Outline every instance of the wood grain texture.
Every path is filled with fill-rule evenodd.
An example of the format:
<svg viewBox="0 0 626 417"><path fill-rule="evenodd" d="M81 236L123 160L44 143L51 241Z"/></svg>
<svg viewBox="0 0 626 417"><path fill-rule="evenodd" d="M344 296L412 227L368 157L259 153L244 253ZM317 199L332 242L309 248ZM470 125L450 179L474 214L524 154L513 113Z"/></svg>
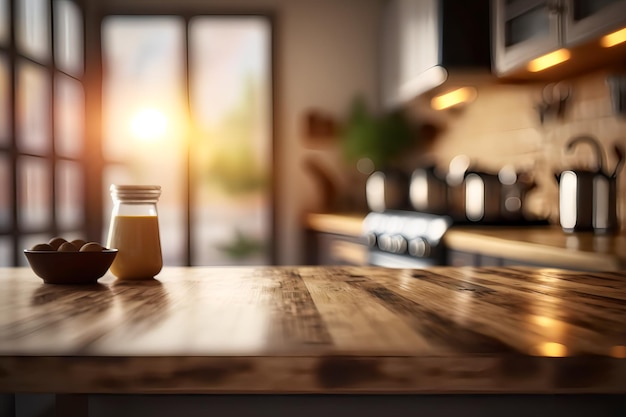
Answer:
<svg viewBox="0 0 626 417"><path fill-rule="evenodd" d="M151 282L119 282L108 274L94 286L59 286L43 284L28 268L0 268L0 392L114 393L562 393L626 393L626 272L581 273L553 269L509 268L462 268L442 267L420 270L367 267L264 267L198 268L168 267Z"/></svg>

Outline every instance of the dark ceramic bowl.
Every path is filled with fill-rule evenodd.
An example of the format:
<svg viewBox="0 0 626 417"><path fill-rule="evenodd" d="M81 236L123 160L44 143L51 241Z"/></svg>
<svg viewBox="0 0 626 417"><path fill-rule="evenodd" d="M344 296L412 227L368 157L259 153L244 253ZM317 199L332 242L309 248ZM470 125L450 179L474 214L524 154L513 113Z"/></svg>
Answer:
<svg viewBox="0 0 626 417"><path fill-rule="evenodd" d="M72 252L42 251L24 250L25 255L33 271L48 284L90 284L94 283L105 274L111 265L117 254L117 249L106 249L100 252Z"/></svg>

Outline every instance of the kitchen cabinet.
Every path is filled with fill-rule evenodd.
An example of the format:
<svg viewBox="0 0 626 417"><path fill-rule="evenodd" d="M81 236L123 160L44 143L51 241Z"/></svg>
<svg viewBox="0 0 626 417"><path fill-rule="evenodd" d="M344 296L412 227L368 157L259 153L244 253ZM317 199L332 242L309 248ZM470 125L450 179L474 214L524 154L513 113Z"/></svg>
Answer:
<svg viewBox="0 0 626 417"><path fill-rule="evenodd" d="M487 255L475 252L455 250L449 250L447 256L447 265L457 267L473 266L474 267L489 267L512 266L519 266L542 267L580 270L580 268L572 268L566 264L533 262L510 258Z"/></svg>
<svg viewBox="0 0 626 417"><path fill-rule="evenodd" d="M365 215L357 214L343 214L309 213L305 219L306 251L306 263L310 265L367 265L368 247L367 241L362 232L362 222Z"/></svg>
<svg viewBox="0 0 626 417"><path fill-rule="evenodd" d="M307 264L318 265L345 265L360 266L367 265L367 248L366 243L363 238L329 233L318 233L311 235L313 247L309 254L313 256L308 260Z"/></svg>
<svg viewBox="0 0 626 417"><path fill-rule="evenodd" d="M460 69L489 73L491 68L489 21L489 0L473 0L469 8L462 2L435 0L391 0L385 3L382 25L382 89L383 103L386 108L397 107L419 95L439 87Z"/></svg>
<svg viewBox="0 0 626 417"><path fill-rule="evenodd" d="M564 35L566 46L574 46L578 44L614 31L626 25L626 0L567 0L563 9Z"/></svg>
<svg viewBox="0 0 626 417"><path fill-rule="evenodd" d="M499 75L505 75L521 67L534 58L563 47L571 48L601 36L626 25L626 0L494 0L492 14L494 32L492 36L495 72Z"/></svg>
<svg viewBox="0 0 626 417"><path fill-rule="evenodd" d="M557 49L561 43L560 22L556 7L553 0L495 0L493 13L494 27L493 43L494 59L496 72L500 75L518 67L533 58Z"/></svg>
<svg viewBox="0 0 626 417"><path fill-rule="evenodd" d="M384 12L383 29L383 72L382 86L385 105L391 108L409 99L411 94L408 90L418 80L420 75L430 68L436 66L438 62L437 21L437 0L395 0L388 3Z"/></svg>

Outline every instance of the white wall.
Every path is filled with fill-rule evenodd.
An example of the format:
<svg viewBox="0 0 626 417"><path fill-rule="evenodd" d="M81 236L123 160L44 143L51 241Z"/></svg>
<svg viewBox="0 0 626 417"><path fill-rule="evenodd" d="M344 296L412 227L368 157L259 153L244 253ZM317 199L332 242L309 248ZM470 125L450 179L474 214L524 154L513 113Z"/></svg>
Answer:
<svg viewBox="0 0 626 417"><path fill-rule="evenodd" d="M359 93L375 108L378 101L378 29L381 0L131 0L90 0L89 7L119 13L148 5L157 5L176 12L191 10L202 13L233 12L239 13L270 12L276 16L277 97L277 145L280 149L274 170L278 178L278 211L281 215L277 220L279 249L278 264L300 264L303 260L302 214L307 210L315 209L319 191L312 180L306 176L302 166L302 159L308 151L303 145L302 136L303 118L306 110L317 108L339 117L345 116L349 103ZM332 164L336 165L339 161L334 157Z"/></svg>

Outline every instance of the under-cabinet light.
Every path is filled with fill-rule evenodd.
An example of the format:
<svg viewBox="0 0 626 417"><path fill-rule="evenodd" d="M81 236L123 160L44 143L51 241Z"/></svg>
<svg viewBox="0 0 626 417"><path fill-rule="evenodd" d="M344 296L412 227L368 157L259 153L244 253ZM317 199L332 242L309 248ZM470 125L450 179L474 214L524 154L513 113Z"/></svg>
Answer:
<svg viewBox="0 0 626 417"><path fill-rule="evenodd" d="M529 62L527 66L528 71L533 72L538 72L561 63L568 60L571 55L569 50L563 48L545 55L544 55Z"/></svg>
<svg viewBox="0 0 626 417"><path fill-rule="evenodd" d="M452 91L432 98L431 103L431 107L436 110L441 110L460 104L470 102L474 100L477 94L476 89L472 87L463 87Z"/></svg>
<svg viewBox="0 0 626 417"><path fill-rule="evenodd" d="M606 35L600 39L600 43L602 47L606 47L606 48L614 46L622 43L626 41L626 27L619 30Z"/></svg>

